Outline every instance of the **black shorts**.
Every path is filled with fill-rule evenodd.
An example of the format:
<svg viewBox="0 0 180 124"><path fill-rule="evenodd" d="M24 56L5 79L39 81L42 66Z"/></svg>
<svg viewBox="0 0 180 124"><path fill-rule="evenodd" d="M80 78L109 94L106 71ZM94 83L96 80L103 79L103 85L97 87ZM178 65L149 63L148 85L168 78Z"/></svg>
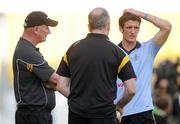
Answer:
<svg viewBox="0 0 180 124"><path fill-rule="evenodd" d="M15 117L15 124L52 124L52 116L50 111L42 110L43 111L29 110L24 110L20 109L22 110L16 110Z"/></svg>
<svg viewBox="0 0 180 124"><path fill-rule="evenodd" d="M68 124L117 124L116 119L117 118L88 118L82 117L76 114L69 110Z"/></svg>
<svg viewBox="0 0 180 124"><path fill-rule="evenodd" d="M144 112L131 115L122 117L121 123L119 124L156 124L154 116L152 112L152 110Z"/></svg>

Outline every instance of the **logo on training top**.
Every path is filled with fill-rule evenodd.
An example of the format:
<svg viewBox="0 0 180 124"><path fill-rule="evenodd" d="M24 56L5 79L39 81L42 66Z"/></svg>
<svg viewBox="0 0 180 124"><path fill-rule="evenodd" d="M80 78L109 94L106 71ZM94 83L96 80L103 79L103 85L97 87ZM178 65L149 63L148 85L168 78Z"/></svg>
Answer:
<svg viewBox="0 0 180 124"><path fill-rule="evenodd" d="M27 64L27 66L26 67L28 71L32 72L33 66L32 64Z"/></svg>

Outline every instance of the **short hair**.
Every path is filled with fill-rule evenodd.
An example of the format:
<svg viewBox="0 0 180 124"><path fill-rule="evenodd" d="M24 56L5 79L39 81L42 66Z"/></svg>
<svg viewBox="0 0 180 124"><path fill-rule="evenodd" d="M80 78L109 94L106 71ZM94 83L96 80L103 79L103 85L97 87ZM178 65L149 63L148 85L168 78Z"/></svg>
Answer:
<svg viewBox="0 0 180 124"><path fill-rule="evenodd" d="M130 20L134 21L138 21L140 25L141 23L141 18L133 14L126 12L128 13L124 13L119 19L119 25L122 29L124 26L125 22L129 21Z"/></svg>
<svg viewBox="0 0 180 124"><path fill-rule="evenodd" d="M110 21L109 13L108 13L106 9L102 8L98 7L100 8L96 8L91 11L88 16L88 20L90 28L93 29L100 29L106 26L107 26L107 25Z"/></svg>

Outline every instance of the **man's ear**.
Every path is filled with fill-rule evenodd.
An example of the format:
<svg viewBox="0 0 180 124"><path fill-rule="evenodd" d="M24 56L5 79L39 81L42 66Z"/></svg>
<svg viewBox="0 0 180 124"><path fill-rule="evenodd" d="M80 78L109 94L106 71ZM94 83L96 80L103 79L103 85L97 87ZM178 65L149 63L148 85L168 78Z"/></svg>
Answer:
<svg viewBox="0 0 180 124"><path fill-rule="evenodd" d="M110 22L108 22L108 26L107 30L110 31Z"/></svg>
<svg viewBox="0 0 180 124"><path fill-rule="evenodd" d="M123 29L120 25L119 27L119 31L122 33L123 33Z"/></svg>
<svg viewBox="0 0 180 124"><path fill-rule="evenodd" d="M33 29L35 34L37 34L39 30L38 26L34 26L34 28Z"/></svg>
<svg viewBox="0 0 180 124"><path fill-rule="evenodd" d="M89 32L91 32L91 27L89 23L88 26Z"/></svg>

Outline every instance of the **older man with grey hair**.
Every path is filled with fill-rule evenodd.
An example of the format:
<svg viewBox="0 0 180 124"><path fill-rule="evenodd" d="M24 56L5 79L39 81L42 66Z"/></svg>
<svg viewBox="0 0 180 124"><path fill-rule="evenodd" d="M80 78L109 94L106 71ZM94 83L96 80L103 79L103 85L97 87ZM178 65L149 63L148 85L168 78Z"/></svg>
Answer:
<svg viewBox="0 0 180 124"><path fill-rule="evenodd" d="M110 18L108 12L103 8L94 8L90 13L88 17L89 25L88 25L90 33L88 33L86 37L72 44L63 57L59 66L57 73L63 76L71 79L70 88L70 94L68 98L69 112L69 124L116 124L116 107L113 102L116 97L116 89L117 91L116 82L117 76L125 82L126 90L124 96L119 103L122 107L131 100L135 93L135 79L136 77L129 59L128 55L124 53L121 49L110 41L108 37L109 32L110 28Z"/></svg>

